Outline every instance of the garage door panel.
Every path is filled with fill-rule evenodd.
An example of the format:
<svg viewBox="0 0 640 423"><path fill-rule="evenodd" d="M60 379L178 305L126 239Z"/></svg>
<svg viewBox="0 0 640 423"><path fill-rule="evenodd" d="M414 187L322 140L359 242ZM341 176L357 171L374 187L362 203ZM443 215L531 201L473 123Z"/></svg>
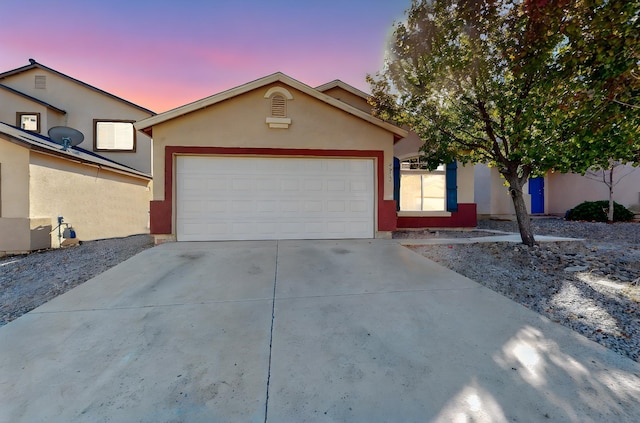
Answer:
<svg viewBox="0 0 640 423"><path fill-rule="evenodd" d="M203 210L207 213L225 213L228 211L228 207L227 202L214 200L215 201L206 201L205 204L205 210Z"/></svg>
<svg viewBox="0 0 640 423"><path fill-rule="evenodd" d="M322 201L314 200L307 200L309 201L304 201L304 203L303 210L307 213L322 213L323 211L323 203Z"/></svg>
<svg viewBox="0 0 640 423"><path fill-rule="evenodd" d="M278 202L273 200L258 200L260 201L256 201L256 211L261 214L268 213L272 213L277 212L278 208Z"/></svg>
<svg viewBox="0 0 640 423"><path fill-rule="evenodd" d="M322 191L323 189L323 181L315 179L306 179L302 182L303 184L303 188L307 191Z"/></svg>
<svg viewBox="0 0 640 423"><path fill-rule="evenodd" d="M345 212L346 208L345 203L344 201L333 201L331 200L327 202L327 210L329 213L344 212Z"/></svg>
<svg viewBox="0 0 640 423"><path fill-rule="evenodd" d="M345 192L345 181L343 180L338 180L335 179L327 181L327 190L333 193L340 192Z"/></svg>
<svg viewBox="0 0 640 423"><path fill-rule="evenodd" d="M265 177L263 176L256 181L257 187L258 188L260 192L273 192L278 190L277 180L275 178L271 177Z"/></svg>
<svg viewBox="0 0 640 423"><path fill-rule="evenodd" d="M367 211L368 207L368 205L366 201L353 201L353 200L349 202L350 210L350 211L355 212L361 212L363 213Z"/></svg>
<svg viewBox="0 0 640 423"><path fill-rule="evenodd" d="M302 239L353 238L372 238L374 231L374 168L372 159L267 158L254 158L181 156L177 158L176 185L176 219L178 240Z"/></svg>

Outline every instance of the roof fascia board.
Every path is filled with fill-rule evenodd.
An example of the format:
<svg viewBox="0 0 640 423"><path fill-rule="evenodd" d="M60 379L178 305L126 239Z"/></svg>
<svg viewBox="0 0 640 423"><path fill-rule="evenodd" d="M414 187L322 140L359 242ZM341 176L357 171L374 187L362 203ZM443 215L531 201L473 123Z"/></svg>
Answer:
<svg viewBox="0 0 640 423"><path fill-rule="evenodd" d="M330 89L338 87L344 90L364 99L364 100L368 100L371 95L364 92L355 87L344 82L338 79L319 86L315 88L317 91L324 92Z"/></svg>
<svg viewBox="0 0 640 423"><path fill-rule="evenodd" d="M138 130L149 134L152 126L171 120L184 115L210 106L228 99L276 82L280 82L324 102L382 128L402 138L407 137L408 131L374 117L339 100L327 95L280 72L273 74L228 90L151 117L135 122L134 127Z"/></svg>
<svg viewBox="0 0 640 423"><path fill-rule="evenodd" d="M0 84L0 88L8 91L14 94L41 105L49 109L62 114L66 114L65 110L58 108L48 103L14 89L6 85Z"/></svg>
<svg viewBox="0 0 640 423"><path fill-rule="evenodd" d="M36 136L20 129L6 124L0 124L0 134L7 136L13 141L29 149L43 153L56 156L67 160L95 165L104 168L108 168L114 171L132 176L152 180L151 175L136 170L99 156L93 156L75 148L71 148L65 151L61 149L59 145L42 136Z"/></svg>
<svg viewBox="0 0 640 423"><path fill-rule="evenodd" d="M13 70L2 73L0 73L0 80L5 78L37 68L51 72L78 84L84 87L92 90L135 108L144 112L154 115L157 113L129 101L110 93L72 77L34 61L33 63Z"/></svg>

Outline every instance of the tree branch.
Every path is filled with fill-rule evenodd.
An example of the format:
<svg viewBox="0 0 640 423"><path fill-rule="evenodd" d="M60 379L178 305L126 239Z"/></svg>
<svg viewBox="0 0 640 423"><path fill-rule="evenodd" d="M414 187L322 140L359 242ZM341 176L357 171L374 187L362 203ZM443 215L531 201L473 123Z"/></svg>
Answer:
<svg viewBox="0 0 640 423"><path fill-rule="evenodd" d="M640 109L640 106L634 105L620 101L614 98L612 101L621 105L635 109Z"/></svg>

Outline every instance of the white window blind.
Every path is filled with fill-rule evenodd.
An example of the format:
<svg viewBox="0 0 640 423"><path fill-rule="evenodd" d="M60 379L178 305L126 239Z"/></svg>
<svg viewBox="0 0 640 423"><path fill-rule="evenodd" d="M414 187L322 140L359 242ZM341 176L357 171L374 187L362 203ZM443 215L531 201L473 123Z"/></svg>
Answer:
<svg viewBox="0 0 640 423"><path fill-rule="evenodd" d="M134 131L133 124L128 122L97 122L96 133L96 147L100 150L133 150L134 146Z"/></svg>
<svg viewBox="0 0 640 423"><path fill-rule="evenodd" d="M38 116L36 115L32 115L24 114L20 116L20 120L21 128L30 131L37 131L39 130L38 125Z"/></svg>

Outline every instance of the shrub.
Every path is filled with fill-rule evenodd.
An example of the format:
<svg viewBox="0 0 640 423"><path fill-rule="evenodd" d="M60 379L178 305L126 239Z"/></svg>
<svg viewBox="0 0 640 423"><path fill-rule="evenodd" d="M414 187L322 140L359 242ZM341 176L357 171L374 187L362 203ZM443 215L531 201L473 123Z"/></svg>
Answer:
<svg viewBox="0 0 640 423"><path fill-rule="evenodd" d="M591 221L606 222L609 204L608 200L604 200L600 201L585 201L567 212L566 219L568 220L581 221ZM614 202L614 221L629 221L633 219L634 213L618 203Z"/></svg>

